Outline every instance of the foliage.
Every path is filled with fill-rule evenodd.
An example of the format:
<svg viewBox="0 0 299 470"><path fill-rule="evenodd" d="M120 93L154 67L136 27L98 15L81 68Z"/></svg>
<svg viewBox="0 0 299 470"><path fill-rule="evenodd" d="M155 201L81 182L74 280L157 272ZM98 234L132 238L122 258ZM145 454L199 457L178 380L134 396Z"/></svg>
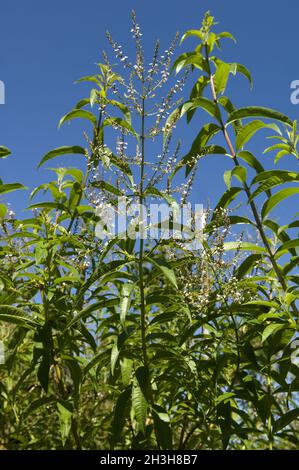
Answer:
<svg viewBox="0 0 299 470"><path fill-rule="evenodd" d="M84 133L86 145L71 145L52 150L42 158L40 166L62 155L81 155L84 168L54 168L55 179L34 189L30 197L31 217L19 221L1 202L0 291L1 338L6 348L6 363L0 366L0 446L4 449L289 449L298 447L298 397L299 371L296 359L298 320L298 238L293 235L299 225L295 215L284 227L268 216L286 198L298 195L299 174L293 170L264 169L260 160L247 150L247 145L260 129L273 130L279 143L264 152L277 151L275 162L289 154L298 160L296 123L276 110L253 106L236 110L225 93L230 76L240 73L252 84L250 73L242 64L225 62L214 55L224 39L234 39L229 32L214 33L215 19L207 12L200 29L187 31L181 41L193 36L198 43L193 51L181 54L174 62L172 70L183 75L175 81L170 73L177 37L161 58L157 41L149 70L145 65L140 29L133 12L132 30L137 52L134 66L108 32L108 39L124 73L115 72L106 54L95 75L79 80L90 82L90 97L81 100L59 123L81 118L91 131ZM201 158L215 158L213 154L226 159L229 167L223 176L227 188L214 210L207 211L202 247L174 238L138 239L143 227L132 217L130 228L135 238L115 236L111 239L97 236L95 230L102 217L101 211L107 204L116 205L118 196L126 197L133 203L165 202L175 208L188 200ZM186 114L187 122L201 123L198 115L201 110L209 114L209 121L204 123L186 155L181 155L181 142L175 142L176 127ZM190 75L195 80L188 100L184 101L181 92ZM0 183L0 195L24 187L17 183ZM9 149L0 146L0 157L9 156ZM241 234L239 225L248 227ZM42 194L40 202L35 202L35 197Z"/></svg>

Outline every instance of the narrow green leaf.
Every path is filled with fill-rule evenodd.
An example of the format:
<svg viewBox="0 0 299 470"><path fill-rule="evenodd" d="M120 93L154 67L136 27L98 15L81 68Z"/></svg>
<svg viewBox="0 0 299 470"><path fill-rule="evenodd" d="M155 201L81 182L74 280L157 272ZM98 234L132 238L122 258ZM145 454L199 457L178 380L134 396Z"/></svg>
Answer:
<svg viewBox="0 0 299 470"><path fill-rule="evenodd" d="M266 253L266 249L253 243L245 242L227 242L225 243L224 244L224 250L227 251L233 250L252 251L260 252L262 253Z"/></svg>
<svg viewBox="0 0 299 470"><path fill-rule="evenodd" d="M128 284L128 283L122 285L121 293L120 298L120 320L123 326L124 325L125 325L126 316L128 311L130 307L130 297L132 292L134 288L134 284Z"/></svg>
<svg viewBox="0 0 299 470"><path fill-rule="evenodd" d="M255 120L242 127L237 136L236 141L236 147L237 151L245 145L253 136L258 130L265 128L270 128L275 130L279 132L279 127L275 124L267 124L262 121L256 120Z"/></svg>
<svg viewBox="0 0 299 470"><path fill-rule="evenodd" d="M263 206L261 214L263 219L281 202L287 198L294 195L299 193L299 188L286 188L282 190L281 190L273 195L267 200Z"/></svg>
<svg viewBox="0 0 299 470"><path fill-rule="evenodd" d="M45 162L58 156L69 154L75 155L76 154L85 155L86 151L85 149L79 146L64 146L55 149L47 153L41 160L38 166L39 167L41 167Z"/></svg>
<svg viewBox="0 0 299 470"><path fill-rule="evenodd" d="M95 126L97 126L97 119L95 115L89 111L84 110L80 109L75 109L70 112L61 118L58 125L59 129L65 122L78 118L80 118L88 120Z"/></svg>
<svg viewBox="0 0 299 470"><path fill-rule="evenodd" d="M7 147L1 146L0 147L0 158L5 158L11 154L11 152Z"/></svg>
<svg viewBox="0 0 299 470"><path fill-rule="evenodd" d="M234 111L228 116L227 125L237 120L245 118L256 117L262 117L279 121L284 123L292 127L292 121L285 115L275 110L269 108L261 107L245 107L247 108L242 108Z"/></svg>
<svg viewBox="0 0 299 470"><path fill-rule="evenodd" d="M12 183L8 184L4 184L0 185L0 194L4 194L20 189L27 189L26 187L21 184L17 183Z"/></svg>

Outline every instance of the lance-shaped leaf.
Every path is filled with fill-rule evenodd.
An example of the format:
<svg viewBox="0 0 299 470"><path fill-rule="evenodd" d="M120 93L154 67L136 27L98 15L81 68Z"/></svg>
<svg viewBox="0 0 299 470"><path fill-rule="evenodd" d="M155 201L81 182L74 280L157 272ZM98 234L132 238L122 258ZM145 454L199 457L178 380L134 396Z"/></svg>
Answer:
<svg viewBox="0 0 299 470"><path fill-rule="evenodd" d="M255 190L250 199L252 200L256 197L263 192L268 190L274 187L287 182L299 182L299 174L295 172L292 172L284 170L272 170L268 171L265 171L258 174L252 181L252 185L260 183L259 187Z"/></svg>
<svg viewBox="0 0 299 470"><path fill-rule="evenodd" d="M77 82L74 83L79 83L87 81L89 82L93 82L100 86L101 88L101 81L99 79L99 75L95 76L85 76L75 81Z"/></svg>
<svg viewBox="0 0 299 470"><path fill-rule="evenodd" d="M225 171L223 177L224 177L224 181L228 188L229 190L231 186L231 180L234 175L241 183L244 183L246 180L247 171L245 167L241 166L236 166L231 170Z"/></svg>
<svg viewBox="0 0 299 470"><path fill-rule="evenodd" d="M157 269L161 271L161 272L168 281L176 288L178 288L176 278L174 271L170 268L166 261L161 259L157 260L154 259L150 257L147 257L147 260L151 262Z"/></svg>
<svg viewBox="0 0 299 470"><path fill-rule="evenodd" d="M126 285L125 282L122 286L120 297L120 320L123 326L124 325L125 325L126 316L128 311L130 307L130 297L132 292L134 288L134 284L127 283Z"/></svg>
<svg viewBox="0 0 299 470"><path fill-rule="evenodd" d="M109 117L111 118L106 118L103 123L103 126L111 126L115 128L120 128L127 131L132 134L137 138L139 138L138 134L136 132L130 123L118 117Z"/></svg>
<svg viewBox="0 0 299 470"><path fill-rule="evenodd" d="M220 61L217 65L217 69L214 77L214 81L217 94L221 94L225 91L227 84L230 72L231 72L231 65L227 63Z"/></svg>
<svg viewBox="0 0 299 470"><path fill-rule="evenodd" d="M275 165L280 159L281 158L286 155L290 155L295 152L294 151L289 143L281 143L279 144L273 145L264 150L264 154L269 152L273 150L278 150L278 152L275 157L274 161Z"/></svg>
<svg viewBox="0 0 299 470"><path fill-rule="evenodd" d="M210 78L206 76L202 75L198 79L193 88L190 95L190 101L191 101L197 98L201 97L206 87L209 83L210 82ZM187 113L187 123L189 123L194 115L196 109L194 109L188 112Z"/></svg>
<svg viewBox="0 0 299 470"><path fill-rule="evenodd" d="M294 409L289 411L275 421L273 426L273 430L275 433L280 430L291 424L295 419L296 421L299 415L299 409L297 408Z"/></svg>
<svg viewBox="0 0 299 470"><path fill-rule="evenodd" d="M74 109L60 119L58 127L60 128L65 122L75 119L80 118L88 120L95 126L97 126L97 119L95 115L89 111L81 109Z"/></svg>
<svg viewBox="0 0 299 470"><path fill-rule="evenodd" d="M263 343L272 335L281 329L282 329L286 326L284 324L278 323L272 323L268 325L267 325L262 334L262 343Z"/></svg>
<svg viewBox="0 0 299 470"><path fill-rule="evenodd" d="M237 271L236 275L237 279L241 279L248 273L254 269L259 262L263 259L263 255L261 254L251 254L253 255L248 256L238 268Z"/></svg>
<svg viewBox="0 0 299 470"><path fill-rule="evenodd" d="M191 29L193 30L189 30L184 33L180 41L180 46L188 37L192 36L194 36L201 40L202 42L203 37L203 33L199 30L197 30Z"/></svg>
<svg viewBox="0 0 299 470"><path fill-rule="evenodd" d="M172 450L172 433L170 425L170 420L168 415L163 408L159 405L153 405L153 416L156 435L158 436L159 442L163 450Z"/></svg>
<svg viewBox="0 0 299 470"><path fill-rule="evenodd" d="M133 382L132 393L132 409L136 418L139 430L141 433L145 434L146 421L147 415L148 404L136 379L135 378Z"/></svg>
<svg viewBox="0 0 299 470"><path fill-rule="evenodd" d="M181 110L181 117L186 113L192 110L195 110L199 108L204 110L213 117L219 122L220 121L220 117L219 110L216 104L212 101L204 97L200 97L190 101L188 101L182 105Z"/></svg>
<svg viewBox="0 0 299 470"><path fill-rule="evenodd" d="M262 117L276 120L285 124L292 126L292 122L287 116L283 114L278 111L268 108L262 107L247 107L245 108L241 108L233 112L228 116L227 125L232 123L237 120L245 118L258 117Z"/></svg>
<svg viewBox="0 0 299 470"><path fill-rule="evenodd" d="M283 255L289 251L292 251L292 249L299 247L299 239L297 238L298 239L291 240L284 243L278 248L275 254L275 258L279 259L278 258ZM296 260L296 265L298 264Z"/></svg>
<svg viewBox="0 0 299 470"><path fill-rule="evenodd" d="M235 64L231 64L233 69L234 67L236 71L237 72L241 74L247 78L249 82L251 89L253 86L253 82L252 77L250 73L247 68L243 65L239 63L233 63Z"/></svg>
<svg viewBox="0 0 299 470"><path fill-rule="evenodd" d="M72 420L72 416L73 412L72 405L68 401L60 400L57 404L59 423L59 427L62 443L64 446L65 444L71 430Z"/></svg>
<svg viewBox="0 0 299 470"><path fill-rule="evenodd" d="M4 204L0 204L0 218L4 218L7 213L7 209L8 210L6 206Z"/></svg>
<svg viewBox="0 0 299 470"><path fill-rule="evenodd" d="M132 409L135 415L138 425L140 431L144 434L145 430L147 416L148 406L147 396L148 384L148 374L145 367L139 367L136 372L136 375L133 380L132 393Z"/></svg>
<svg viewBox="0 0 299 470"><path fill-rule="evenodd" d="M20 189L27 189L26 187L21 184L17 183L12 183L8 184L1 184L0 187L0 194L4 194Z"/></svg>
<svg viewBox="0 0 299 470"><path fill-rule="evenodd" d="M224 250L227 251L235 250L250 251L265 253L266 252L265 248L249 242L228 242L224 243Z"/></svg>
<svg viewBox="0 0 299 470"><path fill-rule="evenodd" d="M188 176L193 168L196 164L199 159L205 156L210 155L227 155L226 149L220 146L216 145L210 145L212 146L200 147L193 147L187 155L181 159L176 166L172 175L171 174L172 179L178 171L183 167L186 166L186 176Z"/></svg>
<svg viewBox="0 0 299 470"><path fill-rule="evenodd" d="M31 329L35 330L40 325L35 321L27 314L21 309L10 305L0 305L0 321L6 322L20 326L26 329Z"/></svg>
<svg viewBox="0 0 299 470"><path fill-rule="evenodd" d="M92 185L93 187L97 187L110 193L118 196L122 196L123 195L120 189L105 181L100 181L98 182L93 182Z"/></svg>
<svg viewBox="0 0 299 470"><path fill-rule="evenodd" d="M172 69L175 70L176 74L177 74L185 67L190 65L194 67L199 68L200 70L208 72L208 65L206 59L201 53L197 52L191 52L187 53L184 53L179 56L174 63Z"/></svg>
<svg viewBox="0 0 299 470"><path fill-rule="evenodd" d="M132 125L131 115L130 111L128 107L122 103L115 100L110 100L107 102L111 105L116 107L121 110L122 113L124 114L126 122L127 122L131 125L130 126Z"/></svg>
<svg viewBox="0 0 299 470"><path fill-rule="evenodd" d="M241 149L253 136L257 131L263 128L270 128L280 133L280 131L279 127L275 124L267 124L262 121L258 120L255 120L242 127L240 131L238 132L236 140L236 147L237 151Z"/></svg>
<svg viewBox="0 0 299 470"><path fill-rule="evenodd" d="M222 32L217 34L217 38L223 39L221 38L227 38L233 40L236 44L236 40L234 36L230 33L225 31L226 32Z"/></svg>
<svg viewBox="0 0 299 470"><path fill-rule="evenodd" d="M264 167L262 165L258 160L251 152L246 151L242 151L237 154L237 157L241 158L244 161L258 173L259 173L264 171Z"/></svg>
<svg viewBox="0 0 299 470"><path fill-rule="evenodd" d="M225 209L238 195L243 189L238 187L232 187L224 193L222 197L220 199L214 211L214 213L212 217L212 222L217 216L217 210L220 209Z"/></svg>
<svg viewBox="0 0 299 470"><path fill-rule="evenodd" d="M11 152L7 147L1 146L0 147L0 158L5 158L11 154Z"/></svg>
<svg viewBox="0 0 299 470"><path fill-rule="evenodd" d="M131 387L128 387L120 394L117 400L114 410L112 425L112 441L114 445L121 440L121 435L125 422L125 420L131 396Z"/></svg>
<svg viewBox="0 0 299 470"><path fill-rule="evenodd" d="M85 155L86 151L85 149L80 146L63 146L58 148L57 148L47 153L41 160L38 166L38 167L42 166L45 162L59 156L66 155L74 155L78 154L81 155Z"/></svg>
<svg viewBox="0 0 299 470"><path fill-rule="evenodd" d="M261 214L262 214L262 218L264 218L281 202L287 198L294 195L299 193L299 188L286 188L282 190L273 195L267 200L263 206Z"/></svg>
<svg viewBox="0 0 299 470"><path fill-rule="evenodd" d="M126 175L127 175L131 183L132 185L133 183L133 177L131 169L128 163L120 158L112 154L111 154L109 158L111 163L118 168Z"/></svg>

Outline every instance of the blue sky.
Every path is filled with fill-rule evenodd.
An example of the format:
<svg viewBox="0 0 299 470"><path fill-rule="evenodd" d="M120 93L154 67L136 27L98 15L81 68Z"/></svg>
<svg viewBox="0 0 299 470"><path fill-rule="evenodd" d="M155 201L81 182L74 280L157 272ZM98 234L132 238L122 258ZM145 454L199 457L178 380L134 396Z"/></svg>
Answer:
<svg viewBox="0 0 299 470"><path fill-rule="evenodd" d="M53 0L49 2L34 0L1 0L0 59L0 79L6 84L6 104L0 106L1 145L9 147L14 154L1 162L1 178L6 182L21 182L31 188L48 180L49 174L43 169L36 171L36 166L43 155L56 146L82 144L82 124L76 122L57 131L57 124L61 116L71 109L76 102L85 96L85 85L73 85L76 78L96 72L94 63L100 60L101 49L109 49L105 36L106 29L132 53L134 45L130 40L130 10L135 9L142 29L145 46L149 60L154 40L159 37L165 49L176 32L198 27L204 13L208 8L220 23L219 30L231 31L237 39L237 46L227 42L223 50L223 59L244 63L253 74L254 86L252 93L243 78L232 79L227 93L236 106L258 105L276 108L287 114L293 119L299 118L299 107L290 103L290 82L299 78L299 70L297 54L299 3L294 0L286 2L219 0L154 0L148 1L124 0L86 0L82 2L71 0ZM202 162L197 180L197 202L206 202L209 198L214 205L224 188L222 177L223 171L229 168L227 160L220 157L212 157ZM273 163L273 155L260 155L265 134L261 134L252 148L267 168ZM185 127L183 139L187 149L204 122L201 118L196 126ZM27 205L25 193L17 192L7 198L18 211ZM286 157L279 167L295 168L297 163ZM296 213L296 197L283 206ZM72 166L71 157L66 157L54 163Z"/></svg>

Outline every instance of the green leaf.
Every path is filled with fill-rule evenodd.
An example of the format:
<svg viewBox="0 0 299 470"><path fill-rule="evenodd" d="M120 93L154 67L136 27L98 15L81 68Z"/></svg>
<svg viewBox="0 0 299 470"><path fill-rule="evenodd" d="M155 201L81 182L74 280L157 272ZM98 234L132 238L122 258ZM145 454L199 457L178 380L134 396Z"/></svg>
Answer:
<svg viewBox="0 0 299 470"><path fill-rule="evenodd" d="M123 385L127 387L128 386L130 385L131 381L131 377L133 369L134 364L133 360L130 359L126 357L125 357L120 360L120 364L122 381Z"/></svg>
<svg viewBox="0 0 299 470"><path fill-rule="evenodd" d="M193 30L189 30L184 33L180 41L180 46L188 37L193 36L194 36L201 40L203 39L203 35L201 31L200 30L196 30L192 29Z"/></svg>
<svg viewBox="0 0 299 470"><path fill-rule="evenodd" d="M132 389L132 409L136 418L138 425L140 431L145 435L146 417L147 419L148 404L147 400L137 378L138 377L134 377Z"/></svg>
<svg viewBox="0 0 299 470"><path fill-rule="evenodd" d="M275 333L286 326L282 324L272 323L269 325L267 325L262 334L262 343L264 343L271 335Z"/></svg>
<svg viewBox="0 0 299 470"><path fill-rule="evenodd" d="M70 112L61 118L58 125L59 129L65 122L78 118L86 119L90 121L96 128L97 124L97 119L95 115L89 111L84 110L80 109L75 109Z"/></svg>
<svg viewBox="0 0 299 470"><path fill-rule="evenodd" d="M11 152L7 147L1 146L0 147L0 158L5 158L11 154Z"/></svg>
<svg viewBox="0 0 299 470"><path fill-rule="evenodd" d="M118 359L119 359L119 351L117 343L116 343L112 346L111 353L111 358L110 362L111 367L111 371L112 377L114 374Z"/></svg>
<svg viewBox="0 0 299 470"><path fill-rule="evenodd" d="M169 416L162 407L158 405L153 405L153 415L155 430L160 445L163 450L172 450L172 433L169 421Z"/></svg>
<svg viewBox="0 0 299 470"><path fill-rule="evenodd" d="M172 68L175 72L177 74L185 67L190 65L204 71L208 72L208 67L206 59L200 53L196 52L190 52L188 53L184 53L179 56L175 61Z"/></svg>
<svg viewBox="0 0 299 470"><path fill-rule="evenodd" d="M252 251L260 252L262 253L266 253L266 249L253 243L245 242L227 242L225 243L224 244L224 250L227 251L233 250Z"/></svg>
<svg viewBox="0 0 299 470"><path fill-rule="evenodd" d="M220 116L218 108L216 104L212 101L204 97L200 97L188 102L184 103L181 109L181 117L187 112L188 112L194 109L199 109L199 108L204 110L213 117L219 122L220 122Z"/></svg>
<svg viewBox="0 0 299 470"><path fill-rule="evenodd" d="M275 258L278 258L293 248L297 248L299 245L299 239L293 239L295 240L291 240L284 243L278 248L275 254Z"/></svg>
<svg viewBox="0 0 299 470"><path fill-rule="evenodd" d="M260 254L252 254L246 258L238 268L237 271L237 278L240 279L244 277L247 273L253 270L255 266L259 261L263 259L262 255Z"/></svg>
<svg viewBox="0 0 299 470"><path fill-rule="evenodd" d="M92 313L98 310L100 311L104 308L106 308L114 306L118 304L118 300L116 299L108 299L104 297L102 299L87 306L87 307L80 311L80 313L74 312L75 314L74 316L66 326L64 331L67 331L69 329L76 323L80 320L83 320L87 318L92 315Z"/></svg>
<svg viewBox="0 0 299 470"><path fill-rule="evenodd" d="M108 192L117 196L122 196L122 191L111 184L105 181L99 181L97 182L93 182L92 185L93 187L97 187Z"/></svg>
<svg viewBox="0 0 299 470"><path fill-rule="evenodd" d="M299 188L286 188L282 190L281 190L273 195L267 200L263 206L261 214L263 219L281 202L287 198L294 195L299 193Z"/></svg>
<svg viewBox="0 0 299 470"><path fill-rule="evenodd" d="M4 218L7 212L7 208L4 204L0 204L0 218Z"/></svg>
<svg viewBox="0 0 299 470"><path fill-rule="evenodd" d="M223 194L214 210L213 216L212 217L212 221L217 217L217 213L218 209L223 209L227 207L238 195L243 189L238 187L232 187Z"/></svg>
<svg viewBox="0 0 299 470"><path fill-rule="evenodd" d="M262 121L258 120L255 120L242 127L240 131L238 132L236 140L236 147L237 151L245 145L253 136L257 131L263 128L270 128L276 130L277 132L281 132L276 124L267 124Z"/></svg>
<svg viewBox="0 0 299 470"><path fill-rule="evenodd" d="M56 402L56 397L51 396L49 397L43 397L33 401L25 410L23 414L22 415L23 419L25 419L29 416L31 416L33 412L46 405L49 405Z"/></svg>
<svg viewBox="0 0 299 470"><path fill-rule="evenodd" d="M70 403L60 400L57 404L58 413L59 421L59 426L62 443L64 446L70 433L72 421L72 412L70 407Z"/></svg>
<svg viewBox="0 0 299 470"><path fill-rule="evenodd" d="M129 387L121 393L118 398L115 406L114 411L112 425L112 440L114 445L121 440L121 434L125 423L125 419L129 402L131 397L131 387Z"/></svg>
<svg viewBox="0 0 299 470"><path fill-rule="evenodd" d="M27 189L26 187L21 184L17 183L12 183L8 184L4 184L0 185L0 194L4 194L20 189Z"/></svg>
<svg viewBox="0 0 299 470"><path fill-rule="evenodd" d="M227 38L233 40L236 44L236 40L232 34L228 32L222 32L218 34L217 33L217 38Z"/></svg>
<svg viewBox="0 0 299 470"><path fill-rule="evenodd" d="M250 166L258 173L264 171L264 168L254 155L250 152L246 151L242 151L237 154L237 157L241 158L243 160Z"/></svg>
<svg viewBox="0 0 299 470"><path fill-rule="evenodd" d="M138 138L139 137L138 135L130 123L118 117L109 117L111 118L106 118L103 123L103 126L110 126L118 128L120 127L122 129L127 131L132 134L136 137Z"/></svg>
<svg viewBox="0 0 299 470"><path fill-rule="evenodd" d="M239 63L234 63L236 64L231 64L236 67L236 71L244 76L248 79L250 86L251 90L253 86L253 82L252 77L250 73L247 68L243 65Z"/></svg>
<svg viewBox="0 0 299 470"><path fill-rule="evenodd" d="M175 274L173 270L169 267L166 261L161 259L157 260L154 259L148 256L147 259L149 261L159 270L161 271L164 276L170 283L170 284L176 288L178 288L178 287Z"/></svg>
<svg viewBox="0 0 299 470"><path fill-rule="evenodd" d="M271 170L269 171L264 171L260 173L253 179L252 184L253 185L257 183L261 183L257 189L251 194L250 200L252 200L256 197L263 192L268 190L278 185L288 182L299 182L299 175L298 173L282 170Z"/></svg>
<svg viewBox="0 0 299 470"><path fill-rule="evenodd" d="M226 149L220 146L216 145L209 145L211 146L201 147L195 148L189 152L186 156L181 159L176 166L172 174L172 179L178 171L183 167L186 166L186 176L188 176L199 159L204 157L208 155L227 155Z"/></svg>
<svg viewBox="0 0 299 470"><path fill-rule="evenodd" d="M130 297L132 292L134 288L134 284L131 284L127 283L122 285L120 300L120 320L122 325L125 325L126 316L128 311L130 307Z"/></svg>
<svg viewBox="0 0 299 470"><path fill-rule="evenodd" d="M96 89L92 89L90 93L90 100L89 98L91 108L93 107L97 100L98 96L98 90Z"/></svg>
<svg viewBox="0 0 299 470"><path fill-rule="evenodd" d="M285 115L275 110L269 108L261 107L245 107L247 108L242 108L234 111L228 116L227 125L237 120L245 118L256 117L262 117L276 120L284 123L292 127L292 121Z"/></svg>
<svg viewBox="0 0 299 470"><path fill-rule="evenodd" d="M127 124L128 122L131 127L132 125L131 114L129 108L125 105L122 103L115 100L110 100L107 102L111 105L116 107L121 110L121 112L124 114Z"/></svg>
<svg viewBox="0 0 299 470"><path fill-rule="evenodd" d="M83 148L79 146L63 146L58 148L57 148L47 153L41 160L38 166L39 167L41 167L45 162L58 156L69 154L75 155L76 154L85 155L87 151Z"/></svg>
<svg viewBox="0 0 299 470"><path fill-rule="evenodd" d="M284 428L290 424L296 419L298 418L299 414L299 408L298 408L291 410L286 413L275 421L273 426L273 430L275 433L280 430Z"/></svg>
<svg viewBox="0 0 299 470"><path fill-rule="evenodd" d="M76 81L75 83L80 83L86 81L88 81L96 83L100 88L101 84L101 83L97 77L100 77L98 76L85 76L81 78Z"/></svg>
<svg viewBox="0 0 299 470"><path fill-rule="evenodd" d="M231 69L231 68L230 64L220 61L217 65L217 69L214 77L214 81L217 94L223 94L225 90L227 85L228 79Z"/></svg>
<svg viewBox="0 0 299 470"><path fill-rule="evenodd" d="M39 324L27 315L22 309L9 305L0 305L0 321L2 321L18 325L23 327L27 329L31 329L35 330L39 325Z"/></svg>
<svg viewBox="0 0 299 470"><path fill-rule="evenodd" d="M224 181L228 188L229 190L231 186L231 180L234 175L241 183L244 183L246 181L247 171L245 167L241 166L236 166L231 170L225 171L224 174Z"/></svg>

